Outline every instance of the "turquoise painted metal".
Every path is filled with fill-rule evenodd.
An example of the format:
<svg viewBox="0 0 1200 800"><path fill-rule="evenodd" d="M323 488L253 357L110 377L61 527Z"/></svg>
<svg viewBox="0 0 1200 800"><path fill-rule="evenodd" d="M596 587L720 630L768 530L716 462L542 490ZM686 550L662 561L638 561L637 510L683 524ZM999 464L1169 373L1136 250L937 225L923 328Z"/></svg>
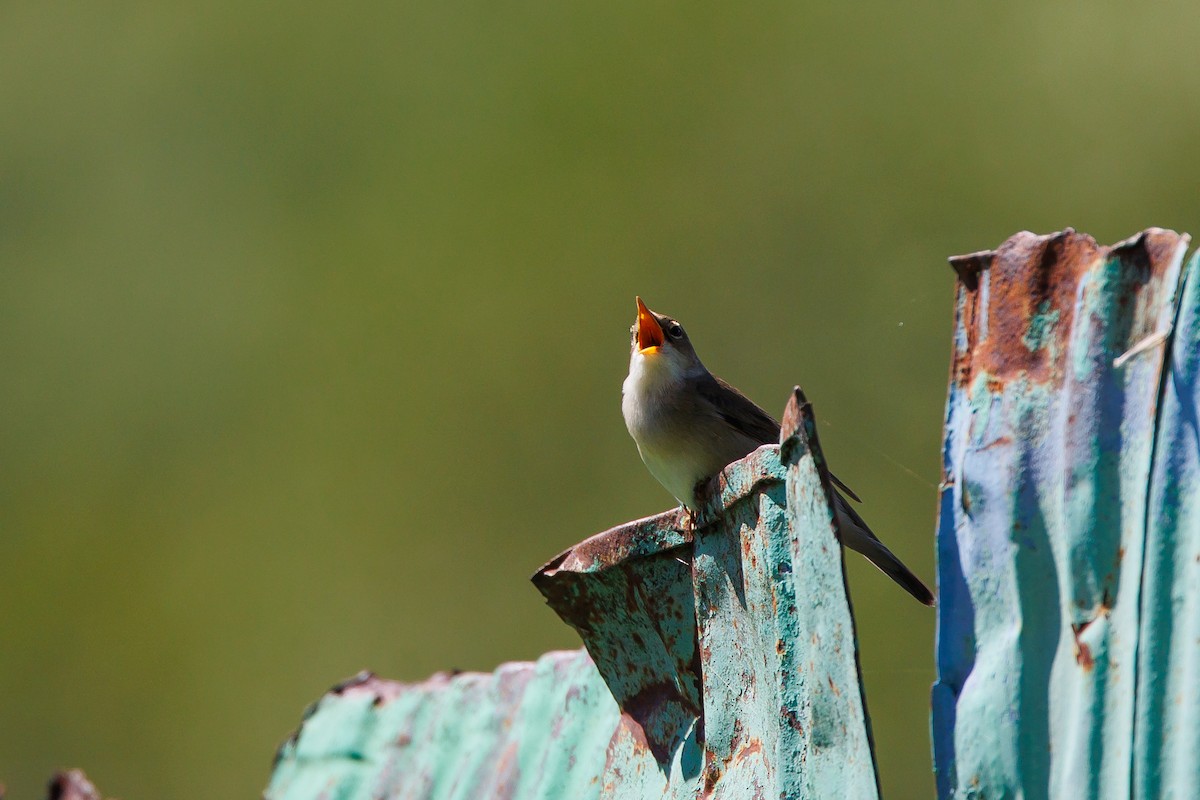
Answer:
<svg viewBox="0 0 1200 800"><path fill-rule="evenodd" d="M935 764L940 798L1190 798L1200 796L1200 440L1196 401L1200 398L1200 296L1195 258L1177 303L1187 236L1153 228L1109 248L1071 230L1048 236L1019 233L996 250L951 259L959 275L952 373L946 417L938 540L940 597L937 650L938 679L932 693Z"/></svg>
<svg viewBox="0 0 1200 800"><path fill-rule="evenodd" d="M673 510L590 537L551 561L533 579L558 614L581 634L585 650L545 655L533 664L506 664L492 674L439 675L421 684L405 685L364 675L332 690L310 711L296 735L279 752L266 800L416 798L588 800L592 798L709 798L713 800L833 797L873 800L878 790L868 717L859 674L854 626L830 504L830 484L816 436L811 408L797 388L786 408L780 446L765 446L727 468L714 482L694 524Z"/></svg>
<svg viewBox="0 0 1200 800"><path fill-rule="evenodd" d="M311 709L297 734L280 749L271 782L264 796L272 800L321 800L441 798L463 800L487 798L585 798L598 796L598 767L620 714L585 652L550 652L533 663L505 664L491 674L437 675L420 684L406 685L364 674L332 690Z"/></svg>
<svg viewBox="0 0 1200 800"><path fill-rule="evenodd" d="M1150 474L1149 513L1145 538L1134 735L1134 796L1141 798L1200 796L1200 493L1196 490L1200 483L1200 253L1190 260L1170 343L1166 375L1161 388L1154 458Z"/></svg>

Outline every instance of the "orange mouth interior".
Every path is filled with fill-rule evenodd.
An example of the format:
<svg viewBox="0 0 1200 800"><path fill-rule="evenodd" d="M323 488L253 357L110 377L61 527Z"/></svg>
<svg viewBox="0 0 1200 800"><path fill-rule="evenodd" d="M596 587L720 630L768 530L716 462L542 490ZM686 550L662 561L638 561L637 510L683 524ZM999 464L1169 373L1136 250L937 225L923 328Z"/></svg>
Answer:
<svg viewBox="0 0 1200 800"><path fill-rule="evenodd" d="M658 321L638 296L636 299L638 315L637 322L637 339L639 351L644 354L654 353L664 344L664 334Z"/></svg>

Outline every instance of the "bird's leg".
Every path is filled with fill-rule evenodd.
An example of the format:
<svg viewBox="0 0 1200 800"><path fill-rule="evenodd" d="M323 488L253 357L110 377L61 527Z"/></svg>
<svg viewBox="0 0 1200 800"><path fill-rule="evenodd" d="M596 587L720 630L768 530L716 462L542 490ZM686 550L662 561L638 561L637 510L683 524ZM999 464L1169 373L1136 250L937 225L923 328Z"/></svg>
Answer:
<svg viewBox="0 0 1200 800"><path fill-rule="evenodd" d="M686 505L681 506L684 513L685 523L693 533L698 526L699 513L698 509L703 508L719 490L719 482L715 476L698 480L693 488L692 495L696 511Z"/></svg>
<svg viewBox="0 0 1200 800"><path fill-rule="evenodd" d="M682 513L684 531L690 533L694 534L696 529L696 512L684 505L680 506Z"/></svg>

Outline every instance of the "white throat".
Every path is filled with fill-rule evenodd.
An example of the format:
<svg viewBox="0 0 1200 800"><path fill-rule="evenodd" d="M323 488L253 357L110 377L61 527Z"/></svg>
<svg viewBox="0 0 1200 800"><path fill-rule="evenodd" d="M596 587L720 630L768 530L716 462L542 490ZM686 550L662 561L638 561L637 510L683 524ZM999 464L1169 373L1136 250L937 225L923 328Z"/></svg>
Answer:
<svg viewBox="0 0 1200 800"><path fill-rule="evenodd" d="M673 389L682 384L688 375L687 364L673 351L662 351L648 356L634 349L631 354L629 372L623 384L623 409L630 400L639 403L653 400L655 396Z"/></svg>

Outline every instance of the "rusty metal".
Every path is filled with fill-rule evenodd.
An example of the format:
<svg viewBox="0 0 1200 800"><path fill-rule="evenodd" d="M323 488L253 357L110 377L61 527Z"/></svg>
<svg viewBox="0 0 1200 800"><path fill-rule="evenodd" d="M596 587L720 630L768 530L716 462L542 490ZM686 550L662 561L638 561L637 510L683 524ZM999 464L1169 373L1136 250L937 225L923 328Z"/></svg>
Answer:
<svg viewBox="0 0 1200 800"><path fill-rule="evenodd" d="M1188 238L1153 228L1109 248L1071 230L1047 236L1019 233L996 250L951 260L959 276L950 391L947 407L938 542L939 559L938 680L932 695L935 760L939 798L1200 796L1200 680L1200 563L1200 521L1193 497L1200 482L1196 414L1199 292L1194 261L1177 320L1175 300Z"/></svg>
<svg viewBox="0 0 1200 800"><path fill-rule="evenodd" d="M999 248L950 259L959 279L938 520L939 602L933 713L934 764L940 798L1188 798L1200 796L1200 274L1200 254L1183 270L1188 236L1153 228L1109 248L1071 230L1046 236L1018 233ZM265 800L421 800L646 798L724 800L879 797L874 758L830 485L809 405L797 387L787 406L779 446L765 446L725 469L710 483L694 519L675 509L585 539L547 564L532 578L553 609L581 635L584 650L546 654L534 663L505 664L491 674L439 674L420 684L402 684L363 673L335 687L309 711L300 729L279 751ZM75 771L55 777L50 798L99 800L87 778Z"/></svg>
<svg viewBox="0 0 1200 800"><path fill-rule="evenodd" d="M831 505L829 478L818 446L811 408L797 388L786 409L780 446L765 446L727 468L715 479L695 521L674 510L597 534L550 561L533 578L555 612L580 633L586 650L548 654L533 664L506 664L491 675L437 676L421 684L403 685L364 674L326 695L280 752L266 798L276 800L324 797L353 798L709 798L713 800L825 797L876 798L878 790L867 712L859 675L854 627Z"/></svg>

